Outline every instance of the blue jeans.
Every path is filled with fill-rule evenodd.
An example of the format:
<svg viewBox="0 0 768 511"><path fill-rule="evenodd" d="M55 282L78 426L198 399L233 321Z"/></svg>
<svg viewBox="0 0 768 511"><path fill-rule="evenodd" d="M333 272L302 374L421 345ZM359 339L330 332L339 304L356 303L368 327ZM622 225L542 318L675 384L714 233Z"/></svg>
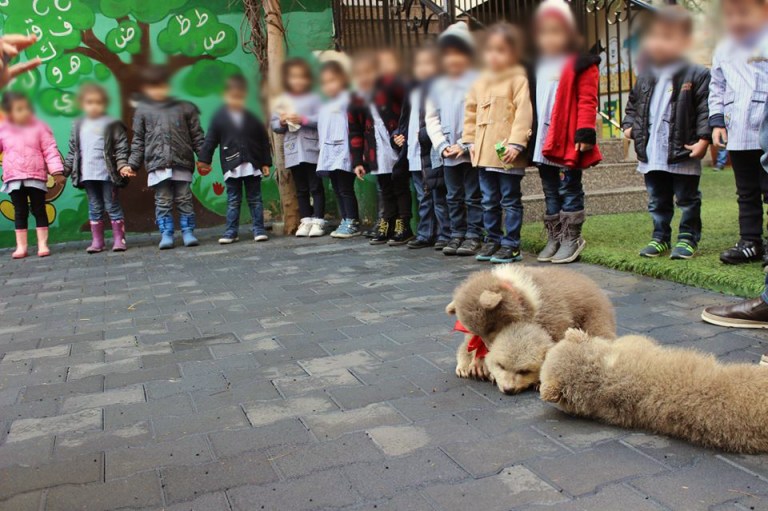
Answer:
<svg viewBox="0 0 768 511"><path fill-rule="evenodd" d="M254 236L265 233L263 214L263 206L261 190L261 176L246 176L239 178L230 178L225 181L227 192L227 204L225 237L232 238L236 237L239 231L240 213L244 188L247 203L252 217L253 224L252 229Z"/></svg>
<svg viewBox="0 0 768 511"><path fill-rule="evenodd" d="M555 215L561 212L575 212L584 210L584 191L582 183L582 170L570 170L548 165L539 165L539 173L545 198L545 209L547 215Z"/></svg>
<svg viewBox="0 0 768 511"><path fill-rule="evenodd" d="M444 167L444 175L447 191L447 200L451 234L452 238L478 239L482 237L483 231L481 197L478 174L478 169L473 167L470 163L461 163L457 165Z"/></svg>
<svg viewBox="0 0 768 511"><path fill-rule="evenodd" d="M418 208L419 220L417 228L417 238L426 241L448 241L451 236L445 185L425 191L424 186L424 177L422 171L415 171L411 173L418 202Z"/></svg>
<svg viewBox="0 0 768 511"><path fill-rule="evenodd" d="M168 179L157 184L153 187L155 194L155 202L156 218L164 218L172 215L173 207L175 205L180 215L185 216L190 216L194 215L193 195L191 189L191 183L183 181L176 181Z"/></svg>
<svg viewBox="0 0 768 511"><path fill-rule="evenodd" d="M728 151L725 149L718 149L717 153L715 165L716 168L722 169L726 166L728 157Z"/></svg>
<svg viewBox="0 0 768 511"><path fill-rule="evenodd" d="M652 238L657 241L670 242L672 233L671 224L674 214L675 201L681 212L678 239L684 239L698 243L701 237L702 224L701 217L701 194L699 190L700 175L682 175L659 171L652 171L645 174L645 182L649 198L648 209L653 221L653 231Z"/></svg>
<svg viewBox="0 0 768 511"><path fill-rule="evenodd" d="M503 246L508 247L519 248L520 242L520 234L523 218L523 210L521 184L523 176L519 175L514 175L480 169L479 178L480 187L482 192L483 219L488 241L499 243ZM502 233L502 210L504 214L504 227L505 233Z"/></svg>
<svg viewBox="0 0 768 511"><path fill-rule="evenodd" d="M97 222L102 220L105 212L107 213L111 221L116 221L123 220L124 216L117 195L117 190L110 181L102 181L88 180L81 183L86 192L88 200L89 214L89 220L92 222Z"/></svg>
<svg viewBox="0 0 768 511"><path fill-rule="evenodd" d="M767 303L768 303L768 274L766 274L765 279L765 285L764 290L761 296L762 300Z"/></svg>

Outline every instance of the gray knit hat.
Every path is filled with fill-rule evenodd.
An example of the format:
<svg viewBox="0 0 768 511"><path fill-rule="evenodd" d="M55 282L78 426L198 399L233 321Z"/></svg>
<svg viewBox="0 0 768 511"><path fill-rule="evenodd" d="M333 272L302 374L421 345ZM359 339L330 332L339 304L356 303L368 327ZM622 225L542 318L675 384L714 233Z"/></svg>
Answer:
<svg viewBox="0 0 768 511"><path fill-rule="evenodd" d="M463 21L459 21L446 28L438 37L438 44L440 49L453 48L463 52L469 55L473 55L475 50L475 41L471 33L467 24Z"/></svg>

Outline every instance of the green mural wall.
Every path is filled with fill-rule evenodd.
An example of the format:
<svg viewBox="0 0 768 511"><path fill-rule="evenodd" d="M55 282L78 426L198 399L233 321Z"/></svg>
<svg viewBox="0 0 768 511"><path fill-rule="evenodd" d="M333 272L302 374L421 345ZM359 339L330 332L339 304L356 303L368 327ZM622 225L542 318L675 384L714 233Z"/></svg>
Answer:
<svg viewBox="0 0 768 511"><path fill-rule="evenodd" d="M259 78L255 59L242 49L243 14L241 5L231 0L4 0L0 5L0 30L4 33L28 33L37 35L40 42L26 51L24 58L42 57L44 65L34 72L17 79L10 87L29 93L40 117L51 125L61 150L65 152L73 117L78 115L75 97L78 86L84 81L97 81L107 89L113 98L109 113L130 125L132 95L138 91L138 70L149 63L166 63L174 72L173 86L177 96L195 103L200 108L203 125L207 126L212 114L220 104L218 95L226 76L241 71L251 80L253 110L260 112L256 91ZM288 54L310 58L313 51L332 47L332 15L329 0L284 0L283 5ZM51 182L48 197L48 210L51 221L51 238L55 241L81 239L87 219L87 204L84 193L67 184L60 190ZM209 223L219 223L227 205L220 170L216 165L208 175L196 175L193 190L198 202L198 211ZM146 176L140 174L122 194L130 230L148 230L153 220L152 192L146 188ZM0 246L10 246L13 235L13 211L7 196L0 194ZM263 183L267 215L279 215L279 198L275 182L270 178Z"/></svg>

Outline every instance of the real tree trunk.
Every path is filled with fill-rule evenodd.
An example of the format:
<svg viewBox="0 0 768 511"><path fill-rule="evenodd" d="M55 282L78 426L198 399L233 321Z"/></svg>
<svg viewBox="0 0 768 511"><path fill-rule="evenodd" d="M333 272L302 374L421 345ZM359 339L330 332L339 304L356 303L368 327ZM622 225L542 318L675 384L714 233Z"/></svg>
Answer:
<svg viewBox="0 0 768 511"><path fill-rule="evenodd" d="M284 36L285 32L282 20L282 15L279 0L262 0L267 31L267 56L268 70L267 83L268 91L267 96L274 99L282 90L281 70L285 57ZM285 168L285 163L283 143L283 136L272 132L273 159L283 215L284 233L288 235L295 233L298 227L300 220L294 180L290 170Z"/></svg>

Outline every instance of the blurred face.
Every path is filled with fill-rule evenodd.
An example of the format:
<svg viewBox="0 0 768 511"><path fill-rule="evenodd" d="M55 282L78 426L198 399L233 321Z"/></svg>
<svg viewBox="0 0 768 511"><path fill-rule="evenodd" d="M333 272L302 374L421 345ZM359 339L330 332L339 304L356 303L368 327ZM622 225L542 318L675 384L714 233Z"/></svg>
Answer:
<svg viewBox="0 0 768 511"><path fill-rule="evenodd" d="M100 93L90 92L83 96L80 103L80 108L88 118L97 118L103 116L106 109L106 105L104 99Z"/></svg>
<svg viewBox="0 0 768 511"><path fill-rule="evenodd" d="M330 71L326 71L321 74L320 79L321 90L324 95L329 98L333 98L337 96L346 89L346 84L344 78L336 73Z"/></svg>
<svg viewBox="0 0 768 511"><path fill-rule="evenodd" d="M678 60L683 57L690 46L691 42L690 36L686 34L684 28L676 24L663 22L655 22L650 27L643 41L643 47L651 62L657 65L664 65Z"/></svg>
<svg viewBox="0 0 768 511"><path fill-rule="evenodd" d="M509 45L504 37L499 34L492 34L488 39L484 48L483 57L485 65L489 70L498 72L516 64L518 60L516 53Z"/></svg>
<svg viewBox="0 0 768 511"><path fill-rule="evenodd" d="M457 49L451 48L447 48L443 50L442 57L442 66L445 72L449 76L456 77L465 73L472 66L472 61L470 57Z"/></svg>
<svg viewBox="0 0 768 511"><path fill-rule="evenodd" d="M353 78L356 86L359 91L365 93L372 91L378 76L378 71L374 62L366 59L355 63L353 70Z"/></svg>
<svg viewBox="0 0 768 511"><path fill-rule="evenodd" d="M299 66L294 66L288 69L286 80L288 91L294 94L303 94L309 92L312 86L312 81L310 77L306 72L305 69Z"/></svg>
<svg viewBox="0 0 768 511"><path fill-rule="evenodd" d="M397 75L400 71L400 64L398 56L392 51L386 50L378 53L378 64L380 72L384 75Z"/></svg>
<svg viewBox="0 0 768 511"><path fill-rule="evenodd" d="M155 84L151 85L145 85L142 89L142 91L146 97L153 101L163 101L167 99L170 95L170 84Z"/></svg>
<svg viewBox="0 0 768 511"><path fill-rule="evenodd" d="M416 53L413 64L413 76L418 81L424 81L438 74L439 70L437 61L434 53L430 51L421 51Z"/></svg>
<svg viewBox="0 0 768 511"><path fill-rule="evenodd" d="M17 100L12 103L10 110L8 114L12 123L22 125L26 125L32 120L33 112L30 103L26 100Z"/></svg>
<svg viewBox="0 0 768 511"><path fill-rule="evenodd" d="M244 109L247 101L247 92L241 88L231 87L226 90L224 94L224 103L229 110L240 111Z"/></svg>
<svg viewBox="0 0 768 511"><path fill-rule="evenodd" d="M768 4L761 6L758 0L724 0L722 3L722 11L724 24L726 29L729 34L738 40L743 40L763 29L766 25L768 18L767 12Z"/></svg>
<svg viewBox="0 0 768 511"><path fill-rule="evenodd" d="M536 33L536 44L539 51L543 56L557 56L568 52L572 38L572 34L564 22L551 15L545 15L537 20Z"/></svg>

